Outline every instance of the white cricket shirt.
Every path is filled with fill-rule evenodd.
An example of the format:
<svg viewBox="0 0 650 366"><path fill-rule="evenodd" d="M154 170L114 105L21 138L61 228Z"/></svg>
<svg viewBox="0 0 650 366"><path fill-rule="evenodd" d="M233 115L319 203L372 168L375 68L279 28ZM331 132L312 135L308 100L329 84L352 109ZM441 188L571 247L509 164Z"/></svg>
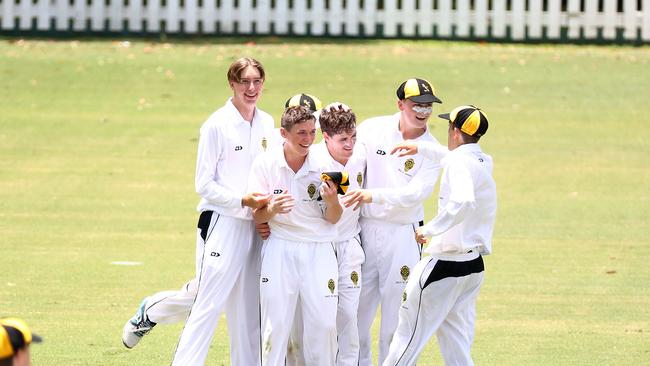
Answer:
<svg viewBox="0 0 650 366"><path fill-rule="evenodd" d="M477 249L481 255L491 254L491 244L496 215L497 202L495 181L492 176L493 166L492 157L482 152L479 144L464 144L451 151L443 160L444 169L441 181L439 206L437 216L421 228L423 234L432 237L429 245L425 251L431 254L461 254L466 253L470 250Z"/></svg>
<svg viewBox="0 0 650 366"><path fill-rule="evenodd" d="M348 173L349 181L348 191L359 189L363 187L366 166L365 159L365 154L363 154L362 147L355 145L353 154L349 159L345 166L336 161L330 154L324 140L317 144L312 146L309 154L313 154L323 161L326 167L326 171L340 172L344 171ZM360 210L354 210L353 207L346 208L342 204L343 210L342 215L336 225L338 234L335 241L347 241L358 235L361 229L359 222ZM343 197L344 196L339 196L339 200Z"/></svg>
<svg viewBox="0 0 650 366"><path fill-rule="evenodd" d="M372 195L372 203L362 205L361 217L399 224L413 224L424 219L424 211L422 203L432 193L441 168L439 161L430 159L419 153L411 156L399 157L389 154L394 146L404 140L399 128L400 112L394 115L375 117L364 121L357 129L358 138L357 143L365 148L366 159L367 163L365 188L370 190ZM439 144L437 140L427 131L415 140Z"/></svg>
<svg viewBox="0 0 650 366"><path fill-rule="evenodd" d="M248 175L253 161L258 155L266 150L274 127L274 122L270 115L256 108L252 122L245 121L229 99L224 106L213 113L201 127L198 149L195 182L196 191L202 197L196 209L200 211L211 210L223 215L244 219L252 219L251 210L247 207L242 207L241 201L247 190Z"/></svg>
<svg viewBox="0 0 650 366"><path fill-rule="evenodd" d="M287 164L282 148L274 148L259 156L255 161L250 173L248 186L249 192L257 192L279 194L286 190L294 199L294 206L288 214L276 214L268 221L271 231L271 236L286 240L304 242L333 242L337 235L336 226L326 221L324 217L325 205L324 201L318 201L319 189L321 182L320 175L327 167L324 163L310 152L301 168L295 173Z"/></svg>

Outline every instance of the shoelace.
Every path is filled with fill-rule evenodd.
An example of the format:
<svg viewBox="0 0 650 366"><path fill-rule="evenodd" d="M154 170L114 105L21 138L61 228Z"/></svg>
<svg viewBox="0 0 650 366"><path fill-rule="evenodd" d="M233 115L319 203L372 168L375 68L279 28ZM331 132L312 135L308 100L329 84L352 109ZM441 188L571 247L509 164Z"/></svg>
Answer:
<svg viewBox="0 0 650 366"><path fill-rule="evenodd" d="M150 321L146 320L142 320L136 325L137 329L137 330L133 332L136 336L141 337L148 333L153 327L154 326Z"/></svg>
<svg viewBox="0 0 650 366"><path fill-rule="evenodd" d="M136 335L136 336L141 337L148 333L153 327L155 324L150 321L144 316L143 312L139 312L138 315L138 319L135 319L135 322L132 321L132 323L136 328L136 330L132 333Z"/></svg>

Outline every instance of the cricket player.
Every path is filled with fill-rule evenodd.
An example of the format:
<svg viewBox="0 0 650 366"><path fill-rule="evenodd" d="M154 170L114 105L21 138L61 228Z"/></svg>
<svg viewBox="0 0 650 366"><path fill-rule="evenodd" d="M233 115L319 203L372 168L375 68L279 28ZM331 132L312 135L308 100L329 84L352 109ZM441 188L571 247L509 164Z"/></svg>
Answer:
<svg viewBox="0 0 650 366"><path fill-rule="evenodd" d="M334 243L337 257L339 274L338 281L338 294L337 329L338 350L336 361L337 366L358 366L359 345L357 315L361 285L361 266L365 258L360 240L359 210L348 207L344 211L337 225L337 236ZM322 110L318 116L324 140L313 146L310 153L327 162L328 171L345 173L347 177L348 190L360 189L363 185L365 177L365 151L356 145L356 116L348 106L338 103L333 103ZM294 325L287 357L287 365L308 365L303 356L302 338L304 334L302 326L302 316L298 312Z"/></svg>
<svg viewBox="0 0 650 366"><path fill-rule="evenodd" d="M367 164L367 176L364 190L348 191L343 202L346 207L355 207L361 203L361 239L366 258L361 270L363 279L358 312L360 351L359 365L367 366L372 364L370 330L379 304L381 304L381 322L379 338L379 364L382 364L388 353L388 348L398 323L398 314L403 292L412 267L420 260L421 246L416 240L415 230L424 218L423 201L432 194L440 169L439 159L427 159L421 153L401 158L390 153L394 146L406 140L425 141L438 146L442 157L446 151L428 131L427 122L432 112L432 104L441 102L430 83L422 79L409 79L401 84L396 92L398 98L397 105L400 111L393 115L372 118L363 122L358 129L358 142L365 149Z"/></svg>
<svg viewBox="0 0 650 366"><path fill-rule="evenodd" d="M157 323L172 323L187 319L173 358L173 365L203 365L220 315L225 310L230 324L237 325L229 328L231 340L231 364L246 366L259 364L259 273L261 240L255 234L251 210L266 206L271 196L247 190L246 184L252 163L256 156L265 151L274 127L273 117L257 108L256 104L262 92L265 76L263 65L252 58L240 58L231 65L227 74L229 85L234 95L204 123L200 130L195 182L197 192L201 197L198 209L201 213L198 221L196 257L196 277L184 285L180 290L160 292L144 299L135 315L124 326L122 339L125 346L132 349Z"/></svg>
<svg viewBox="0 0 650 366"><path fill-rule="evenodd" d="M426 251L431 255L422 259L415 267L408 282L399 315L399 324L390 346L390 352L382 366L413 365L429 339L436 334L445 365L473 365L470 350L474 336L475 304L484 276L484 264L481 256L490 254L497 205L496 186L492 175L493 165L492 157L482 152L478 142L488 129L488 119L479 108L470 105L458 107L440 117L449 120L448 141L449 154L443 161L443 172L441 181L438 213L435 218L416 231L419 238L433 237ZM399 146L394 150L410 154L417 152L433 158L431 146L423 142Z"/></svg>
<svg viewBox="0 0 650 366"><path fill-rule="evenodd" d="M30 348L31 344L42 342L42 338L38 335L34 334L23 320L16 318L4 318L0 320L0 366L31 366L31 360Z"/></svg>
<svg viewBox="0 0 650 366"><path fill-rule="evenodd" d="M303 106L286 108L281 120L281 134L285 141L281 149L274 149L257 158L252 167L249 182L249 191L274 194L269 204L253 213L256 223L269 222L271 234L263 246L260 287L262 342L262 365L284 366L288 341L297 303L299 298L305 327L304 354L308 365L333 365L336 357L336 321L338 294L336 282L338 270L334 245L337 233L336 225L343 211L337 196L338 186L331 181L321 182L321 175L327 166L309 151L315 137L315 118L309 109Z"/></svg>

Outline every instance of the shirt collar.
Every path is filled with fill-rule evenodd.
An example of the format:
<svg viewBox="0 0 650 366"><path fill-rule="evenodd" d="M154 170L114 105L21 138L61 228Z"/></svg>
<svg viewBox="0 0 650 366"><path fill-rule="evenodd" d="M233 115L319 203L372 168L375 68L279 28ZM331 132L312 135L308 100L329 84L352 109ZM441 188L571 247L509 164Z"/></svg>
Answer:
<svg viewBox="0 0 650 366"><path fill-rule="evenodd" d="M479 144L477 143L467 143L469 144L464 144L459 146L451 152L456 152L460 153L467 152L482 152L482 151Z"/></svg>
<svg viewBox="0 0 650 366"><path fill-rule="evenodd" d="M394 133L398 135L399 135L400 139L403 139L403 135L399 129L400 118L401 116L401 112L397 112L397 113L393 115L394 123L393 121ZM429 133L428 126L428 122L425 128L425 132L413 140L419 140L425 138Z"/></svg>
<svg viewBox="0 0 650 366"><path fill-rule="evenodd" d="M316 159L311 151L314 145L313 144L302 166L299 171L294 174L297 176L301 176L306 175L310 172L318 172L319 164L316 163ZM293 173L293 170L289 167L284 154L284 142L283 145L275 151L280 162L280 166L287 169Z"/></svg>
<svg viewBox="0 0 650 366"><path fill-rule="evenodd" d="M340 167L344 167L344 166L334 159L329 152L327 145L323 139L322 141L317 144L313 145L312 149L313 149L316 154L317 152L317 156L325 160L322 162L327 165L329 165L333 164L336 166ZM312 155L311 152L310 155Z"/></svg>
<svg viewBox="0 0 650 366"><path fill-rule="evenodd" d="M232 102L232 97L231 97L227 99L226 105L229 111L232 115L233 117L233 121L238 125L242 124L246 124L249 125L248 121L245 120L237 109ZM255 122L258 118L259 114L256 106L253 117L253 120L251 121L251 125L255 123Z"/></svg>

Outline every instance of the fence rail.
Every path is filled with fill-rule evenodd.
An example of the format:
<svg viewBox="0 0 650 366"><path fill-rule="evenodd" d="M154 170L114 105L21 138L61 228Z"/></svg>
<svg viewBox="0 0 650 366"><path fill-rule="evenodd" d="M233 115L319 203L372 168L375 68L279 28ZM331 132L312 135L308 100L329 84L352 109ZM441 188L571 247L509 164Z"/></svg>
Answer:
<svg viewBox="0 0 650 366"><path fill-rule="evenodd" d="M498 39L520 41L548 40L603 41L650 43L650 0L0 0L0 33L25 32L84 33L159 34L272 35L295 35L400 38Z"/></svg>

